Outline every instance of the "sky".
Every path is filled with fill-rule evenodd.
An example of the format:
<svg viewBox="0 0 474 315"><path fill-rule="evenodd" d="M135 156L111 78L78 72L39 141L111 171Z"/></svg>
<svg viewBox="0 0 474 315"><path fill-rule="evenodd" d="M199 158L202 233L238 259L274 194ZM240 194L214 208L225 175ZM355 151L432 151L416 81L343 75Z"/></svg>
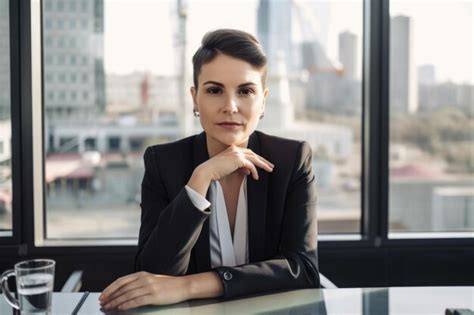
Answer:
<svg viewBox="0 0 474 315"><path fill-rule="evenodd" d="M177 24L175 1L165 0L105 0L105 64L107 73L127 74L136 71L145 71L156 74L172 74L176 68L174 35ZM474 65L473 61L474 49L474 0L398 0L392 1L390 10L391 16L402 14L412 16L414 41L413 53L416 65L435 64L437 79L443 81L450 80L457 83L466 82L474 83ZM187 5L187 49L188 70L190 69L192 53L198 48L201 38L207 31L223 27L238 28L255 34L258 0L188 0ZM347 30L359 35L358 60L362 60L362 0L297 0L309 17L315 31L331 59L337 60L338 34ZM300 23L295 23L295 33L299 28ZM361 61L358 65L360 78Z"/></svg>

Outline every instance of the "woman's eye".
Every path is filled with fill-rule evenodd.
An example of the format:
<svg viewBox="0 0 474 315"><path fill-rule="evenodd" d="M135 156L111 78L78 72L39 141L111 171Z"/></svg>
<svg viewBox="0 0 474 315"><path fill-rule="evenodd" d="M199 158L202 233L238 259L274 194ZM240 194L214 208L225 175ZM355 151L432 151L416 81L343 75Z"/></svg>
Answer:
<svg viewBox="0 0 474 315"><path fill-rule="evenodd" d="M240 95L247 95L252 94L255 92L251 89L247 88L242 88L244 89L240 89L239 92Z"/></svg>
<svg viewBox="0 0 474 315"><path fill-rule="evenodd" d="M207 93L212 94L217 94L221 93L222 89L217 87L211 87L207 89Z"/></svg>

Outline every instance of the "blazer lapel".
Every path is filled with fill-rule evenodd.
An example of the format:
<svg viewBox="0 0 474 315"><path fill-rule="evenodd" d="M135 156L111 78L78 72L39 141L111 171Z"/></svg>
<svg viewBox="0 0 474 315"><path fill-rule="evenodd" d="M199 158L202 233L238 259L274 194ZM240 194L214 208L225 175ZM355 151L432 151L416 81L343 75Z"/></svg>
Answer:
<svg viewBox="0 0 474 315"><path fill-rule="evenodd" d="M196 259L197 272L207 271L211 269L209 235L209 220L205 220L203 224L201 232L199 237L194 247L194 251ZM195 137L193 147L193 170L199 165L209 159L207 148L206 136L204 131ZM206 198L210 201L209 189Z"/></svg>
<svg viewBox="0 0 474 315"><path fill-rule="evenodd" d="M269 173L257 167L259 178L259 180L254 180L251 175L247 176L248 229L249 243L249 262L262 261L265 256L265 232L266 212L267 190ZM250 136L248 148L260 156L262 152L260 140L257 132L255 132Z"/></svg>
<svg viewBox="0 0 474 315"><path fill-rule="evenodd" d="M255 181L251 175L247 176L247 191L248 225L249 262L262 261L265 257L265 232L266 212L267 190L269 173L257 167L259 180ZM197 272L207 271L211 269L210 252L210 245L209 220L206 220L203 224L201 233L195 245L194 250L196 258ZM207 148L206 136L204 132L196 136L193 146L193 169L204 162L209 159ZM254 132L249 139L248 148L257 154L261 155L261 145L257 132ZM206 197L209 201L209 190Z"/></svg>

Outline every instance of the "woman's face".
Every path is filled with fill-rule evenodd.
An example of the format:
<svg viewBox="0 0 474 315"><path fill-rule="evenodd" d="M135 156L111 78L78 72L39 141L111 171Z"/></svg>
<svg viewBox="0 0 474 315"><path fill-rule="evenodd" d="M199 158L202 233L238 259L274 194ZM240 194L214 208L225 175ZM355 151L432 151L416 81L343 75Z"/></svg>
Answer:
<svg viewBox="0 0 474 315"><path fill-rule="evenodd" d="M264 110L265 100L268 90L263 88L261 77L263 72L245 61L225 55L219 54L214 60L202 66L198 79L198 88L192 87L191 92L194 103L194 109L200 113L200 122L209 140L218 142L227 146L244 144L256 128L260 117Z"/></svg>

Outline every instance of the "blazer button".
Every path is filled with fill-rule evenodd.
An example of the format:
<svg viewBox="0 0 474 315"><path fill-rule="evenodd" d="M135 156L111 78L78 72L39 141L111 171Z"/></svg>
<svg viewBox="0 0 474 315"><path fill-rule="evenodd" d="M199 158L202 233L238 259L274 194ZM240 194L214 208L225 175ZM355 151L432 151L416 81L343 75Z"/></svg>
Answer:
<svg viewBox="0 0 474 315"><path fill-rule="evenodd" d="M231 272L227 271L223 274L224 279L228 281L232 279L232 277L233 277Z"/></svg>

